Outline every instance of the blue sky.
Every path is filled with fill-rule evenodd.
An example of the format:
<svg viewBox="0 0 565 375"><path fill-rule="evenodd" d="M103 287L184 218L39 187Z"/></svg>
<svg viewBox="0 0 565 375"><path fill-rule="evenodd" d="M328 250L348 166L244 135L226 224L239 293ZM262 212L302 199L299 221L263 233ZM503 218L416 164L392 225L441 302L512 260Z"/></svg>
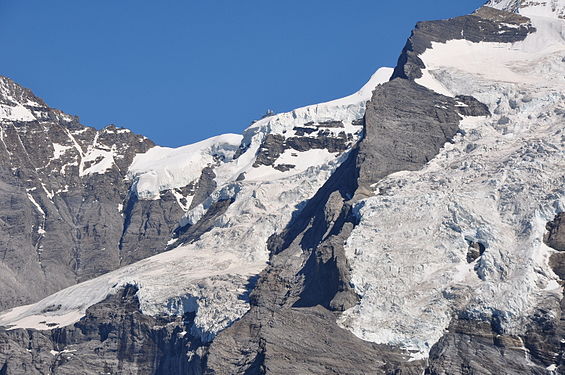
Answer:
<svg viewBox="0 0 565 375"><path fill-rule="evenodd" d="M395 1L361 0L238 0L166 0L162 1L118 0L0 0L0 42L2 56L0 73L31 89L51 106L79 116L84 124L100 128L111 123L129 128L150 138L161 145L177 146L194 142L220 133L239 132L270 108L278 112L347 95L358 90L379 66L393 66L414 24L419 20L442 19L469 13L485 2L480 0L413 0Z"/></svg>

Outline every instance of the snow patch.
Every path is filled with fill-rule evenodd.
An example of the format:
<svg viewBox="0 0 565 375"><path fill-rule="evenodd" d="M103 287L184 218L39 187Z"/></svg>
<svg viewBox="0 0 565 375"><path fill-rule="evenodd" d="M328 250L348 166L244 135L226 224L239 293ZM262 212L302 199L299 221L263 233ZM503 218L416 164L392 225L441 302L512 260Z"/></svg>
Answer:
<svg viewBox="0 0 565 375"><path fill-rule="evenodd" d="M45 216L45 212L30 193L31 190L28 189L27 194L27 196L30 201L39 213L43 216Z"/></svg>
<svg viewBox="0 0 565 375"><path fill-rule="evenodd" d="M62 145L57 143L53 143L54 152L53 153L52 160L58 159L62 156L69 150L75 148L71 145L67 146L68 145Z"/></svg>
<svg viewBox="0 0 565 375"><path fill-rule="evenodd" d="M36 120L36 119L32 112L28 109L19 103L14 106L4 105L6 104L0 104L0 121L32 121Z"/></svg>
<svg viewBox="0 0 565 375"><path fill-rule="evenodd" d="M550 85L554 85L556 80L561 84L565 83L565 78L561 73L562 60L565 55L564 43L565 35L564 22L557 20L532 18L532 22L538 31L531 34L523 41L515 43L498 43L484 42L476 43L465 40L451 40L445 43L432 42L432 48L427 49L420 57L426 67L423 71L423 77L415 81L441 94L453 96L450 90L445 87L444 79L437 76L446 68L458 72L472 75L484 80L521 84L544 85L545 81ZM544 79L540 79L539 74L543 74Z"/></svg>

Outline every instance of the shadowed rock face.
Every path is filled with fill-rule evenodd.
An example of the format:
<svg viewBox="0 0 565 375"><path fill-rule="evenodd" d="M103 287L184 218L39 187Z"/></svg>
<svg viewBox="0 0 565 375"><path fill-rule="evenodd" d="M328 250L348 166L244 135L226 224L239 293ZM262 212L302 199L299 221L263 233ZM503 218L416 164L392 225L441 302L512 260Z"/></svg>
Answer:
<svg viewBox="0 0 565 375"><path fill-rule="evenodd" d="M528 348L532 351L540 363L550 365L557 364L556 370L560 373L565 372L565 343L562 341L565 336L565 298L553 303L559 303L561 315L556 317L548 315L542 311L538 312L536 321L540 327L534 326L529 332L527 339ZM549 263L554 272L559 276L561 285L565 288L565 213L558 213L552 222L547 223L547 232L544 239L547 245L558 251L558 252L551 255Z"/></svg>
<svg viewBox="0 0 565 375"><path fill-rule="evenodd" d="M266 136L258 152L254 167L265 165L273 165L283 152L289 149L301 152L317 149L320 150L324 149L331 153L342 152L346 151L351 145L352 139L352 135L344 132L339 133L337 137L322 130L317 131L317 134L311 134L308 128L295 128L298 134L309 134L306 136L298 136L285 138L284 136L276 134L270 134ZM316 131L316 129L311 130Z"/></svg>
<svg viewBox="0 0 565 375"><path fill-rule="evenodd" d="M548 231L544 239L546 244L556 250L561 251L565 251L565 213L559 213L553 221L547 224L547 229Z"/></svg>

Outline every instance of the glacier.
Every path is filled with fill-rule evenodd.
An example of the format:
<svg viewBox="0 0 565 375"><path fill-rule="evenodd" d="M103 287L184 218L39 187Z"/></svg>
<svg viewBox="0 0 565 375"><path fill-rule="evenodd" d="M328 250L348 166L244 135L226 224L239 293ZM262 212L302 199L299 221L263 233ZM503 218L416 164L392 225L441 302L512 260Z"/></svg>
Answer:
<svg viewBox="0 0 565 375"><path fill-rule="evenodd" d="M545 224L565 209L565 135L561 108L565 108L565 44L564 21L557 18L530 16L536 31L523 41L512 44L452 40L445 43L435 43L420 56L426 67L421 78L415 81L444 95L471 95L487 105L493 115L489 117L465 118L460 125L463 132L421 171L394 173L373 186L376 195L358 203L356 207L360 222L346 243L346 252L352 268L352 281L362 301L339 317L339 323L361 338L378 343L398 345L412 352L412 359L426 359L430 349L444 334L455 312L463 311L471 316L484 317L500 316L506 333L520 334L527 315L545 298L562 298L561 288L547 261L553 251L543 243ZM479 242L486 247L484 256L469 265L465 259L470 242ZM528 7L523 13L530 14Z"/></svg>

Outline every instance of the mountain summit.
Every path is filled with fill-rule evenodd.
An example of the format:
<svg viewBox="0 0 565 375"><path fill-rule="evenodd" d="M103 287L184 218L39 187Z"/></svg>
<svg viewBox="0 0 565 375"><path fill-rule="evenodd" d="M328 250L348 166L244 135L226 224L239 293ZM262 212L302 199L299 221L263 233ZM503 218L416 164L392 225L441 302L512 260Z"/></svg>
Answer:
<svg viewBox="0 0 565 375"><path fill-rule="evenodd" d="M78 119L51 108L8 78L0 81L0 375L45 374L209 375L522 374L549 375L565 373L565 131L565 46L561 2L492 1L472 14L452 19L417 23L394 68L380 68L360 91L344 98L262 118L239 135L227 134L175 149L157 146L144 137L113 126L98 130L81 125Z"/></svg>

